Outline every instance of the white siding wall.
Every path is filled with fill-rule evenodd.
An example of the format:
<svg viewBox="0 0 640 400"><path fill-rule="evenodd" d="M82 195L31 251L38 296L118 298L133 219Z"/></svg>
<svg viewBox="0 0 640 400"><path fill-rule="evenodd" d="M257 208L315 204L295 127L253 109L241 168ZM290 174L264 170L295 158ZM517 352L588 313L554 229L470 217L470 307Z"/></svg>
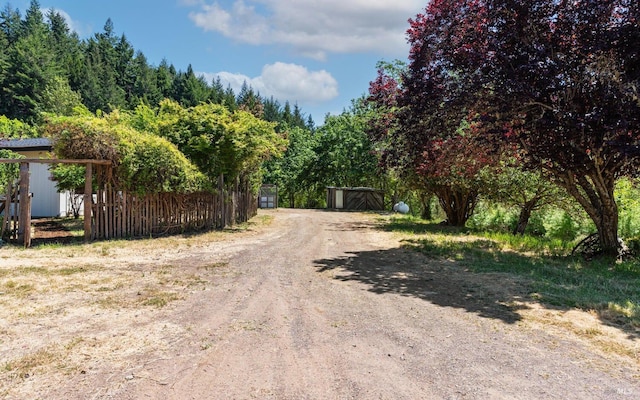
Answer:
<svg viewBox="0 0 640 400"><path fill-rule="evenodd" d="M65 215L60 212L66 204L64 204L64 194L58 193L54 182L50 178L49 164L29 163L30 179L30 191L33 195L32 199L31 210L32 217L55 217ZM28 158L40 158L44 156L45 152L20 152Z"/></svg>
<svg viewBox="0 0 640 400"><path fill-rule="evenodd" d="M61 203L61 194L57 192L55 184L50 178L49 164L32 163L30 166L30 192L33 193L31 208L33 217L50 217L59 216Z"/></svg>

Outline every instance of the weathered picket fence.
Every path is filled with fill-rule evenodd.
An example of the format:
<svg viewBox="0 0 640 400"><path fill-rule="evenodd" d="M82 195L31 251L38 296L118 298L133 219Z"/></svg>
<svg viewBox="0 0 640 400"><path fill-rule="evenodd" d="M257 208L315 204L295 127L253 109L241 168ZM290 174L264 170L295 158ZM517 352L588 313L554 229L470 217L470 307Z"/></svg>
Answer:
<svg viewBox="0 0 640 400"><path fill-rule="evenodd" d="M248 184L242 185L237 179L232 188L222 184L224 177L218 177L218 191L186 194L170 193L160 193L140 195L119 189L112 178L112 169L110 163L100 160L60 160L26 159L14 160L0 159L2 163L14 162L20 164L20 179L17 188L8 187L3 204L4 214L0 231L6 239L23 242L26 248L31 245L29 181L29 163L74 163L86 165L84 196L84 241L121 238L146 237L211 229L219 229L237 223L245 222L257 214L257 197L252 192ZM98 189L94 190L94 181Z"/></svg>
<svg viewBox="0 0 640 400"><path fill-rule="evenodd" d="M187 194L164 193L140 195L118 190L108 185L94 195L92 203L92 214L91 239L106 239L130 237L144 237L223 228L227 226L246 221L257 213L257 201L248 188L238 188L230 190L221 189L214 193L210 192Z"/></svg>

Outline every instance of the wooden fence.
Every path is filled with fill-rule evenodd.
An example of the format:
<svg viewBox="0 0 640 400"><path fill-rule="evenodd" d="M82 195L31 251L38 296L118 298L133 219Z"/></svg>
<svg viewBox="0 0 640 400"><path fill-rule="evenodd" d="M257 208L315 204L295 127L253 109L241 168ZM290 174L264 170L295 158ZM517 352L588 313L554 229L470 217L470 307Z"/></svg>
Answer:
<svg viewBox="0 0 640 400"><path fill-rule="evenodd" d="M18 216L20 212L20 206L18 193L19 191L19 185L14 185L9 181L5 193L0 195L0 221L0 239L17 240L18 238L18 227L19 221Z"/></svg>
<svg viewBox="0 0 640 400"><path fill-rule="evenodd" d="M20 163L20 178L18 187L9 185L2 201L2 209L4 216L1 220L0 235L7 239L23 242L26 248L31 244L31 224L29 186L29 163L61 164L84 164L86 168L83 202L84 206L84 241L119 238L144 237L211 229L219 229L237 223L245 222L257 214L257 198L252 192L248 184L241 185L237 179L234 186L230 189L223 185L223 176L219 177L218 190L212 193L208 192L188 194L164 193L139 195L118 189L113 180L111 163L103 160L66 160L24 159L16 160L0 159L0 163ZM98 189L94 190L94 182Z"/></svg>
<svg viewBox="0 0 640 400"><path fill-rule="evenodd" d="M89 200L91 204L91 240L133 237L146 237L203 230L218 229L237 223L245 222L257 214L257 198L252 192L248 184L241 185L237 179L233 188L228 189L223 186L223 176L219 177L218 190L214 192L205 192L188 194L162 193L139 195L118 189L112 182L111 167L97 166L96 179L99 188L91 198L85 197L85 208Z"/></svg>
<svg viewBox="0 0 640 400"><path fill-rule="evenodd" d="M219 229L235 223L245 222L257 213L257 200L248 189L220 190L216 193L203 193L185 194L165 193L142 195L142 196L115 189L107 185L94 196L92 203L91 239L106 239L132 237L146 237L202 230Z"/></svg>

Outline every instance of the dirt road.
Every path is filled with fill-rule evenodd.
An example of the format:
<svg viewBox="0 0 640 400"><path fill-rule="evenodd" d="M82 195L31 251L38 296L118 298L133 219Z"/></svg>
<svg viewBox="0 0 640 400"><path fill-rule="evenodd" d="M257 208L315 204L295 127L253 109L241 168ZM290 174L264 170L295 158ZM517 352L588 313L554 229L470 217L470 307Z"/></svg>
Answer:
<svg viewBox="0 0 640 400"><path fill-rule="evenodd" d="M185 249L150 250L146 255L112 252L106 261L114 266L128 263L142 280L149 265L172 265L187 275L197 271L207 271L193 287L163 308L145 310L122 307L109 312L91 307L79 315L69 311L62 323L69 327L29 327L35 335L54 335L61 344L80 337L68 365L74 365L61 374L39 377L37 373L15 381L6 392L7 398L82 399L631 399L640 398L640 378L636 364L596 352L577 339L544 331L521 320L517 309L504 304L503 293L483 290L482 282L462 282L444 262L431 260L402 248L394 235L375 228L375 218L365 214L283 209L265 212L274 216L273 222L259 231L222 242ZM20 341L6 327L5 360L7 340ZM103 352L92 352L92 340Z"/></svg>

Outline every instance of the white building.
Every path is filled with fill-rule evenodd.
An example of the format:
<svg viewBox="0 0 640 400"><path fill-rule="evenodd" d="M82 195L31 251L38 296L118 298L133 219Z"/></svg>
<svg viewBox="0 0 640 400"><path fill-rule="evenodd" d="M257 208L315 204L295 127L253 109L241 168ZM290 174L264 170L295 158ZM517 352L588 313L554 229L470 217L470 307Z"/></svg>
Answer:
<svg viewBox="0 0 640 400"><path fill-rule="evenodd" d="M68 192L59 193L53 180L49 170L50 164L29 163L30 179L30 191L32 195L31 211L32 217L58 217L72 215L71 209L70 196ZM50 140L45 138L38 138L34 139L0 139L0 149L6 149L22 155L28 158L50 158L50 153L52 149L52 144ZM0 192L5 194L6 188L0 188Z"/></svg>

